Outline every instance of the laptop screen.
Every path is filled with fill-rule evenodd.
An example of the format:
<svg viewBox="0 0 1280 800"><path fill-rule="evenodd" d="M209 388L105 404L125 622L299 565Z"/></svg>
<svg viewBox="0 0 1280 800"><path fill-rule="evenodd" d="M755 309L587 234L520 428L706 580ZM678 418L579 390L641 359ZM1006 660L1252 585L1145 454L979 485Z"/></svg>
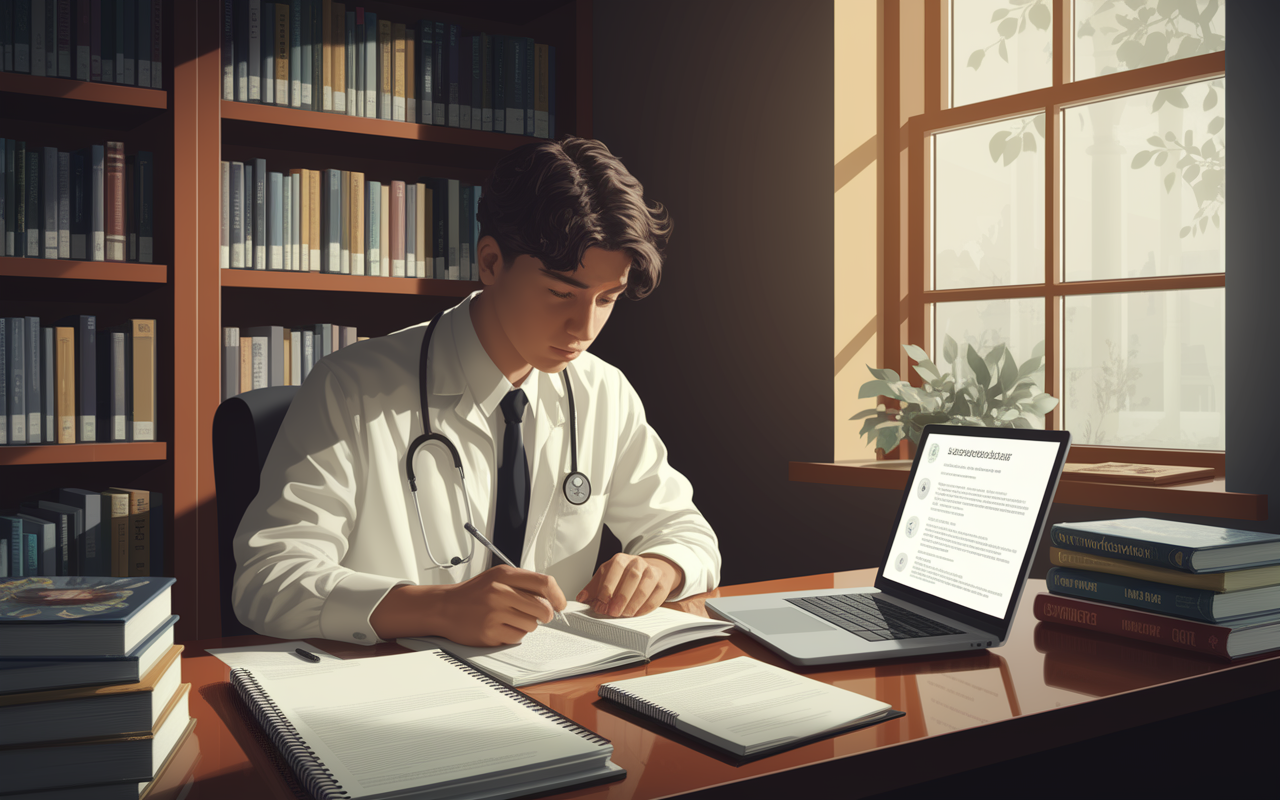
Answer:
<svg viewBox="0 0 1280 800"><path fill-rule="evenodd" d="M931 428L921 444L881 577L908 588L996 619L1004 617L1020 591L1025 568L1041 529L1049 495L1055 487L1065 447L1062 441L974 433L977 429Z"/></svg>

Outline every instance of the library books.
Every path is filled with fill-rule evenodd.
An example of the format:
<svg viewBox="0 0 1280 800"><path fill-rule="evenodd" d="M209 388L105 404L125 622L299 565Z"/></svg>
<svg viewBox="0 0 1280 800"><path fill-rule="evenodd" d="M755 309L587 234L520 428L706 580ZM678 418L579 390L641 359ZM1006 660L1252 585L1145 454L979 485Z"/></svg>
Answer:
<svg viewBox="0 0 1280 800"><path fill-rule="evenodd" d="M479 238L477 215L482 187L451 179L424 177L416 179L371 180L362 172L332 169L317 170L297 168L284 172L271 170L265 159L222 161L220 167L219 265L225 268L391 277L479 280L479 270L475 255Z"/></svg>
<svg viewBox="0 0 1280 800"><path fill-rule="evenodd" d="M737 757L752 758L779 752L808 742L903 715L888 704L748 657L740 657L709 664L602 684L598 690L599 696L683 733L709 743Z"/></svg>
<svg viewBox="0 0 1280 800"><path fill-rule="evenodd" d="M626 772L611 762L612 744L515 689L503 685L440 650L346 660L323 659L318 663L284 670L232 668L231 683L312 796L351 798L508 798L622 778Z"/></svg>
<svg viewBox="0 0 1280 800"><path fill-rule="evenodd" d="M173 644L141 679L133 683L79 687L0 695L0 746L74 738L79 739L128 734L146 734L154 729L161 713L176 693L181 682L180 655L184 646Z"/></svg>
<svg viewBox="0 0 1280 800"><path fill-rule="evenodd" d="M1217 622L1271 612L1280 612L1280 584L1230 592L1216 592L1211 590L1190 588L1099 572L1053 566L1046 575L1046 584L1051 593L1142 609L1183 618Z"/></svg>
<svg viewBox="0 0 1280 800"><path fill-rule="evenodd" d="M1063 470L1063 479L1068 480L1135 485L1165 485L1196 480L1211 479L1216 475L1212 467L1191 467L1137 464L1122 462L1104 462L1089 464L1065 464Z"/></svg>
<svg viewBox="0 0 1280 800"><path fill-rule="evenodd" d="M1054 524L1050 532L1050 544L1057 548L1192 573L1213 572L1280 563L1280 536L1273 534L1146 518L1124 519Z"/></svg>
<svg viewBox="0 0 1280 800"><path fill-rule="evenodd" d="M7 654L0 658L0 696L16 692L31 692L94 685L106 685L138 682L174 644L173 627L178 618L173 614L128 653L115 657L97 656L65 657L54 659L46 657L12 657Z"/></svg>
<svg viewBox="0 0 1280 800"><path fill-rule="evenodd" d="M564 612L565 622L557 620L530 631L519 644L494 647L469 647L438 637L398 639L399 644L414 650L441 648L515 687L568 677L649 660L657 654L688 642L727 637L733 624L667 608L659 608L646 615L628 618L612 618L592 612L586 604L571 601Z"/></svg>
<svg viewBox="0 0 1280 800"><path fill-rule="evenodd" d="M129 578L38 576L0 581L0 651L7 657L32 656L62 657L77 656L124 656L170 619L172 578L153 577Z"/></svg>
<svg viewBox="0 0 1280 800"><path fill-rule="evenodd" d="M115 13L102 16L98 0L8 0L3 6L5 12L0 24L0 70L40 76L122 84L162 90L163 26L163 0L135 0L114 5Z"/></svg>
<svg viewBox="0 0 1280 800"><path fill-rule="evenodd" d="M4 791L8 793L29 792L52 789L68 789L114 783L131 783L136 792L137 784L151 781L169 755L194 725L189 713L189 685L183 682L165 707L153 728L143 733L94 738L47 741L0 747L0 774L4 774Z"/></svg>
<svg viewBox="0 0 1280 800"><path fill-rule="evenodd" d="M1041 592L1034 600L1033 611L1036 618L1045 622L1070 626L1203 653L1231 660L1280 648L1280 613L1251 616L1216 624L1159 614L1142 610Z"/></svg>
<svg viewBox="0 0 1280 800"><path fill-rule="evenodd" d="M154 256L154 183L153 156L148 150L127 154L124 142L111 142L68 152L22 140L0 139L0 209L4 216L5 237L0 246L0 255L33 258L152 263Z"/></svg>
<svg viewBox="0 0 1280 800"><path fill-rule="evenodd" d="M1221 592L1232 592L1271 585L1280 584L1280 564L1207 573L1194 573L1069 550L1057 547L1049 547L1049 561L1051 565L1124 576L1177 586Z"/></svg>
<svg viewBox="0 0 1280 800"><path fill-rule="evenodd" d="M223 327L222 360L223 375L222 382L224 400L246 391L274 386L299 386L324 356L362 339L356 327L325 323L293 328L281 326Z"/></svg>
<svg viewBox="0 0 1280 800"><path fill-rule="evenodd" d="M221 21L222 98L365 117L550 138L556 138L556 48L528 37L472 31L456 24L430 19L394 19L353 3L260 2L256 0L230 0L223 5Z"/></svg>

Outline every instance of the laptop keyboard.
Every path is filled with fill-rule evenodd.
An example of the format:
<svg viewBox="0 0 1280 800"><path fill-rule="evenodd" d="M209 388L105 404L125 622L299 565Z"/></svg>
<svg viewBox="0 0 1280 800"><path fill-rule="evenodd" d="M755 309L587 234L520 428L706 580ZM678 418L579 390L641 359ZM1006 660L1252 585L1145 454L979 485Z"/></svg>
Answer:
<svg viewBox="0 0 1280 800"><path fill-rule="evenodd" d="M869 594L849 594L786 598L789 602L868 641L918 638L965 633L960 630L950 627Z"/></svg>

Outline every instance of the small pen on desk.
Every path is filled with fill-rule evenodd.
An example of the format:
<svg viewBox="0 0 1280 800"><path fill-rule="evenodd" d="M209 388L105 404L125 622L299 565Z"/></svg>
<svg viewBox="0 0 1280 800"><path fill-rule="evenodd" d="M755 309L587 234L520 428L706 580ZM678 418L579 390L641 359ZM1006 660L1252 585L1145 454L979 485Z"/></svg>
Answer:
<svg viewBox="0 0 1280 800"><path fill-rule="evenodd" d="M318 656L305 650L300 648L296 648L295 653L306 660L313 663L318 663L322 660Z"/></svg>
<svg viewBox="0 0 1280 800"><path fill-rule="evenodd" d="M510 561L491 541L477 530L469 521L462 526L475 538L488 549L491 553L505 564L514 568L519 568L515 564ZM558 611L553 608L553 615L568 627L569 622L562 612Z"/></svg>

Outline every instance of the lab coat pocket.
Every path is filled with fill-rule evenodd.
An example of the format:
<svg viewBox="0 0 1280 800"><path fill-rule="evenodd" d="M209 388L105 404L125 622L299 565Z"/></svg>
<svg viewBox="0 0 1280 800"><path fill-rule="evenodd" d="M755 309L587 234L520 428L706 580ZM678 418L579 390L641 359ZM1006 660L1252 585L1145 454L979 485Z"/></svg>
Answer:
<svg viewBox="0 0 1280 800"><path fill-rule="evenodd" d="M598 542L603 526L603 513L607 503L607 495L594 493L583 505L573 505L560 492L555 507L555 517L547 521L551 533L550 564L585 557L591 562L587 566L588 574L592 567L598 550Z"/></svg>

